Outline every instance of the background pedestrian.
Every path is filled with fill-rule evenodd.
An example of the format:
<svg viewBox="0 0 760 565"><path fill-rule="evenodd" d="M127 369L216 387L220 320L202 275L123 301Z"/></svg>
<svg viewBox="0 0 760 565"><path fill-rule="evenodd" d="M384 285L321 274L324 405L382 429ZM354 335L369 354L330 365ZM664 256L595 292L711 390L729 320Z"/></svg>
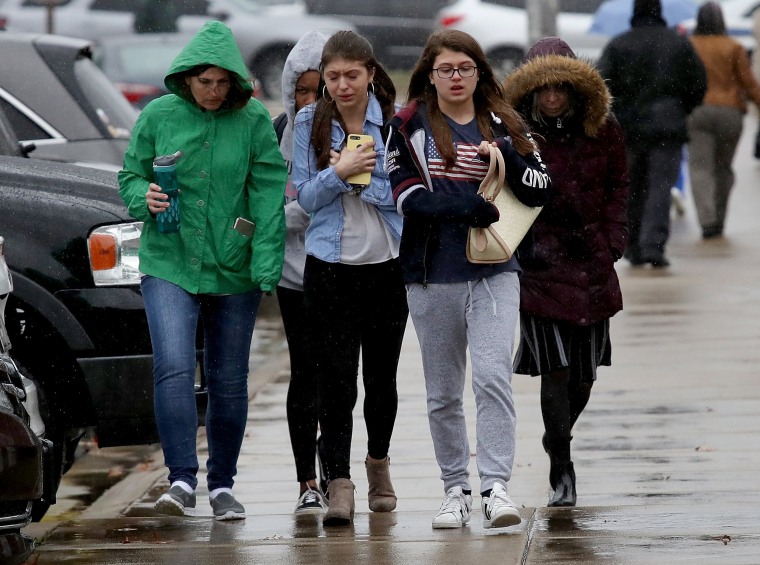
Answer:
<svg viewBox="0 0 760 565"><path fill-rule="evenodd" d="M746 102L748 98L760 107L760 85L753 75L748 54L742 45L727 35L721 8L716 2L707 2L699 8L695 30L690 39L706 70L707 88L702 104L693 111L688 120L689 144L689 168L692 193L703 238L707 239L721 236L724 230L729 198L735 179L732 164L743 126L743 118L747 108Z"/></svg>
<svg viewBox="0 0 760 565"><path fill-rule="evenodd" d="M634 0L630 30L612 39L605 47L598 62L598 69L606 80L613 98L613 110L623 129L627 146L630 183L628 206L629 243L624 256L634 265L650 264L658 269L670 264L664 252L670 232L671 190L678 178L683 145L687 140L686 117L702 100L706 87L705 70L689 41L667 26L661 14L660 0Z"/></svg>

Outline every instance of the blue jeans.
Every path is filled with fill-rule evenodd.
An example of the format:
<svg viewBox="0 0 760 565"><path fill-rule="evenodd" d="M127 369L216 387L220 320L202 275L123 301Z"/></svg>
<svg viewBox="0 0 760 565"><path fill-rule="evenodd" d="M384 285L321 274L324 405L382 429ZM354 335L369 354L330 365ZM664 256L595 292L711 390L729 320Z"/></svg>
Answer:
<svg viewBox="0 0 760 565"><path fill-rule="evenodd" d="M170 483L181 479L195 489L197 485L196 475L199 467L196 449L196 439L198 422L194 390L196 353L196 331L200 315L204 334L204 365L208 388L208 404L205 423L208 442L207 480L209 491L219 488L231 488L247 420L248 398L247 384L250 349L255 320L261 298L260 291L231 295L214 295L192 294L172 283L152 276L143 276L141 285L150 332L154 359L154 407L157 425Z"/></svg>

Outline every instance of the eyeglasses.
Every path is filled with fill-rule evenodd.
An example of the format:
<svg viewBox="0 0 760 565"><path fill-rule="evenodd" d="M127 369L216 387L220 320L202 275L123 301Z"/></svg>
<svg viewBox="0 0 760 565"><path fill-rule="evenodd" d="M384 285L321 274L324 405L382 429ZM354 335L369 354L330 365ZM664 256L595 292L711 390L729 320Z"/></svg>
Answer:
<svg viewBox="0 0 760 565"><path fill-rule="evenodd" d="M222 79L215 81L206 78L194 77L199 81L200 85L209 90L217 90L215 89L226 90L231 87L231 83L230 79Z"/></svg>
<svg viewBox="0 0 760 565"><path fill-rule="evenodd" d="M442 79L449 79L453 78L455 72L458 73L461 78L472 78L476 73L479 67L468 65L457 68L448 66L433 68L432 70L436 72L437 76Z"/></svg>

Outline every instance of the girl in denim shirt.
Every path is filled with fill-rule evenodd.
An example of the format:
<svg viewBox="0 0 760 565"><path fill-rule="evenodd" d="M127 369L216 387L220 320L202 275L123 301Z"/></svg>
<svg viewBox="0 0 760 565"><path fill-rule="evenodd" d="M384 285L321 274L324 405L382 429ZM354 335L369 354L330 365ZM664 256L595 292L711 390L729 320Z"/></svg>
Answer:
<svg viewBox="0 0 760 565"><path fill-rule="evenodd" d="M328 39L323 51L321 65L323 87L320 100L299 112L295 119L292 178L298 193L298 203L312 217L306 233L306 263L304 277L305 308L311 324L311 336L319 383L320 421L328 486L329 507L324 519L324 525L350 524L354 514L354 486L351 480L350 459L353 420L352 411L357 399L357 379L360 350L365 391L364 412L368 435L368 453L365 461L370 511L387 512L396 508L396 498L389 474L389 447L397 410L396 373L408 312L398 253L402 222L393 201L389 178L383 167L384 154L383 125L394 113L395 88L384 69L378 64L368 40L352 32L341 30ZM355 150L345 149L349 134L367 134L373 138ZM367 186L352 185L346 180L355 174L371 172L371 180Z"/></svg>

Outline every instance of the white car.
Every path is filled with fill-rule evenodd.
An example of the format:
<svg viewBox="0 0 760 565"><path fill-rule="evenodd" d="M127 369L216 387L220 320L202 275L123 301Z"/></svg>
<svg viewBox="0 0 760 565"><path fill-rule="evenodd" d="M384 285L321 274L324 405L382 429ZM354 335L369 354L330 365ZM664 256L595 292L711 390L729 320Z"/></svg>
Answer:
<svg viewBox="0 0 760 565"><path fill-rule="evenodd" d="M524 0L458 0L438 12L437 23L439 28L452 28L467 32L480 43L493 67L497 77L504 77L516 66L520 63L529 46L528 23ZM559 11L557 15L557 35L566 41L579 57L584 57L595 60L608 40L608 36L592 34L588 33L594 13L603 0L559 0Z"/></svg>
<svg viewBox="0 0 760 565"><path fill-rule="evenodd" d="M755 42L753 34L753 23L754 13L760 6L760 0L719 0L720 5L722 10L727 33L729 35L742 44L751 53L755 47ZM696 19L690 19L681 23L678 27L686 33L691 34L696 26Z"/></svg>
<svg viewBox="0 0 760 565"><path fill-rule="evenodd" d="M178 32L195 32L209 19L219 19L229 26L233 33L247 65L260 81L266 96L275 99L280 99L281 72L290 49L307 32L317 30L328 36L342 29L356 30L353 25L343 20L303 13L303 7L269 6L267 0L174 0L180 14L177 20ZM134 18L142 0L63 0L53 11L54 33L93 40L115 36L133 34ZM17 31L47 32L47 8L40 2L29 0L0 0L0 21Z"/></svg>

